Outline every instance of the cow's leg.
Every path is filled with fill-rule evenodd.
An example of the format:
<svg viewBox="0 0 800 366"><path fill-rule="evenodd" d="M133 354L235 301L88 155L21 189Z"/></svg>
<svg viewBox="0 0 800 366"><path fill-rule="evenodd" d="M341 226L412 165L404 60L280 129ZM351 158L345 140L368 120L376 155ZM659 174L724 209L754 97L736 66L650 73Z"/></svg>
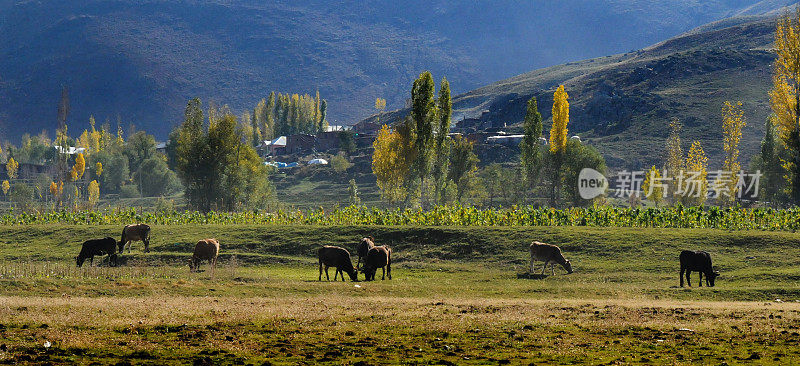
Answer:
<svg viewBox="0 0 800 366"><path fill-rule="evenodd" d="M692 287L691 283L690 276L691 271L687 269L686 273L686 277L687 285L690 287Z"/></svg>
<svg viewBox="0 0 800 366"><path fill-rule="evenodd" d="M389 262L387 265L387 274L390 281L392 279L391 272L391 265Z"/></svg>
<svg viewBox="0 0 800 366"><path fill-rule="evenodd" d="M698 279L699 285L697 286L702 287L703 279L703 272L701 271L699 271L699 281Z"/></svg>
<svg viewBox="0 0 800 366"><path fill-rule="evenodd" d="M329 271L328 273L329 267L330 266L325 265L325 269L326 279L328 281L330 281L329 276Z"/></svg>
<svg viewBox="0 0 800 366"><path fill-rule="evenodd" d="M554 270L554 267L555 263L551 263L551 275L554 275L555 274Z"/></svg>
<svg viewBox="0 0 800 366"><path fill-rule="evenodd" d="M684 287L684 280L685 268L681 267L680 273L679 278L680 276L680 287Z"/></svg>
<svg viewBox="0 0 800 366"><path fill-rule="evenodd" d="M335 276L334 281L337 281L339 272L339 268L337 267L335 271Z"/></svg>
<svg viewBox="0 0 800 366"><path fill-rule="evenodd" d="M356 268L356 270L359 270L360 268L360 264L361 258L362 257L358 256Z"/></svg>
<svg viewBox="0 0 800 366"><path fill-rule="evenodd" d="M386 268L384 267L382 267L382 280L385 280L386 274Z"/></svg>
<svg viewBox="0 0 800 366"><path fill-rule="evenodd" d="M149 236L148 238L144 240L145 251L147 254L150 250L149 249Z"/></svg>
<svg viewBox="0 0 800 366"><path fill-rule="evenodd" d="M544 263L543 269L541 273L541 275L544 275L545 273L546 268L548 263L550 262L546 260Z"/></svg>
<svg viewBox="0 0 800 366"><path fill-rule="evenodd" d="M90 267L93 266L93 256L91 256L89 257L90 261Z"/></svg>
<svg viewBox="0 0 800 366"><path fill-rule="evenodd" d="M529 261L529 273L533 273L534 271L534 259L532 254Z"/></svg>
<svg viewBox="0 0 800 366"><path fill-rule="evenodd" d="M321 276L323 272L323 264L321 260L319 262L319 276L318 281L321 281Z"/></svg>

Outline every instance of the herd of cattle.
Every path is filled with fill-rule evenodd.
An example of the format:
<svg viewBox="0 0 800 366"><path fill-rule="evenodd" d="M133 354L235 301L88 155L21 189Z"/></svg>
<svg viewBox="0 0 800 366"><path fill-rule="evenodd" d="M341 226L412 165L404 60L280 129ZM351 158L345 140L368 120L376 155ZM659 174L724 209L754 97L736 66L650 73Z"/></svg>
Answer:
<svg viewBox="0 0 800 366"><path fill-rule="evenodd" d="M339 246L324 246L318 249L319 273L318 280L322 280L323 268L327 280L330 281L328 270L331 266L336 269L334 282L341 276L341 280L345 281L344 273L347 273L352 281L358 281L358 272L364 273L366 282L374 280L378 268L382 269L382 281L386 278L392 279L391 273L392 251L388 246L376 246L374 238L370 236L361 239L356 248L358 260L354 268L349 251ZM117 266L117 253L123 253L127 244L129 254L132 241L140 241L144 243L144 251L149 253L150 227L145 224L136 224L123 227L121 240L117 241L111 237L85 241L76 260L77 267L81 267L85 260L89 259L91 265L94 256L109 255L109 264ZM680 253L680 286L684 287L684 275L689 286L691 287L690 272L699 272L700 287L705 273L707 287L713 287L719 272L713 270L710 254L703 251L691 251L685 250ZM550 263L551 274L555 274L554 265L560 264L568 274L573 273L571 262L565 258L558 246L534 241L529 246L530 257L529 268L530 273L534 273L534 261L543 261L542 276ZM208 261L213 275L220 247L217 239L204 239L197 242L189 265L191 273L197 271L201 261Z"/></svg>

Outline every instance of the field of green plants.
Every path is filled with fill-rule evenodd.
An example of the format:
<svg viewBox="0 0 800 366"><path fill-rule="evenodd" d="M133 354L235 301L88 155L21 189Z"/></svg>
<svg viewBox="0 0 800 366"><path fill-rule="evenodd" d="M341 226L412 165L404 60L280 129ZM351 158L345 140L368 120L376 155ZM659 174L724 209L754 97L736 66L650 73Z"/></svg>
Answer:
<svg viewBox="0 0 800 366"><path fill-rule="evenodd" d="M0 216L0 225L54 224L95 225L123 224L138 222L161 225L200 224L297 225L323 225L327 226L350 225L418 226L504 226L508 227L539 226L637 227L664 228L708 228L730 230L796 231L800 226L800 209L689 207L680 206L661 208L623 208L602 206L587 208L553 209L528 206L497 209L481 209L469 206L438 206L429 210L415 209L383 209L350 206L344 208L267 212L250 211L246 212L218 212L202 213L194 211L173 212L138 212L134 209L74 212L8 213Z"/></svg>

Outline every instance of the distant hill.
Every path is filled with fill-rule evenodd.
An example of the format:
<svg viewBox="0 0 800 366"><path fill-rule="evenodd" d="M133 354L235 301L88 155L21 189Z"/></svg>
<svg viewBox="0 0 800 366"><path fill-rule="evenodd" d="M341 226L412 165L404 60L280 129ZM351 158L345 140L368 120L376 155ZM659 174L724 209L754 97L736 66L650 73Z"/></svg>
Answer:
<svg viewBox="0 0 800 366"><path fill-rule="evenodd" d="M3 139L14 139L23 133L55 128L56 106L62 84L70 88L72 111L69 122L74 131L85 126L90 114L114 124L118 114L125 124L133 123L163 138L180 118L187 99L194 96L229 104L236 111L248 109L271 90L311 93L317 88L328 101L330 122L351 123L370 115L375 97L387 97L390 109L403 107L411 81L422 71L429 68L437 79L447 75L457 94L536 68L641 48L706 23L735 15L762 14L784 6L789 0L579 0L530 2L526 0L464 1L358 1L156 0L15 1L0 0L0 132ZM459 100L462 109L476 108L487 100L468 102L474 93ZM552 82L567 80L555 76L556 68L550 70ZM527 91L551 86L538 82ZM607 64L601 58L592 65Z"/></svg>
<svg viewBox="0 0 800 366"><path fill-rule="evenodd" d="M483 125L508 125L507 130L519 132L527 100L535 95L545 122L545 135L550 131L552 95L557 85L564 84L570 97L570 134L578 134L601 151L611 167L619 169L636 169L662 164L669 121L675 116L685 124L682 136L685 151L692 140L700 140L710 158L711 168L721 166L721 109L724 101L742 101L747 123L740 146L745 163L758 149L765 120L770 111L767 94L771 84L772 66L775 56L771 49L775 26L775 15L738 17L709 24L635 52L585 60L536 70L479 88L454 98L454 122L467 118L480 118ZM406 111L396 111L382 118L388 120L404 115Z"/></svg>

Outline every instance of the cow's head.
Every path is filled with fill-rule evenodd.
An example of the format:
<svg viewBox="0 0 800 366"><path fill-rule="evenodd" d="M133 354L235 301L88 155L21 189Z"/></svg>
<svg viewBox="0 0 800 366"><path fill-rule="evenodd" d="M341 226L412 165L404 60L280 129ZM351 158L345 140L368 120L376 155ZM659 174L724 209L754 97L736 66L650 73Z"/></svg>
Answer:
<svg viewBox="0 0 800 366"><path fill-rule="evenodd" d="M713 287L715 284L715 280L720 274L720 272L718 271L713 271L710 273L706 273L707 281L708 286Z"/></svg>
<svg viewBox="0 0 800 366"><path fill-rule="evenodd" d="M569 274L573 273L573 269L570 261L569 260L565 260L565 262L563 265L564 268L568 273Z"/></svg>
<svg viewBox="0 0 800 366"><path fill-rule="evenodd" d="M84 258L79 255L79 256L76 257L76 266L80 268L85 260L85 258Z"/></svg>
<svg viewBox="0 0 800 366"><path fill-rule="evenodd" d="M123 241L118 241L117 244L119 253L123 253L124 249L125 242Z"/></svg>
<svg viewBox="0 0 800 366"><path fill-rule="evenodd" d="M359 282L358 277L358 271L355 269L354 269L348 273L351 279L351 281L355 282Z"/></svg>

